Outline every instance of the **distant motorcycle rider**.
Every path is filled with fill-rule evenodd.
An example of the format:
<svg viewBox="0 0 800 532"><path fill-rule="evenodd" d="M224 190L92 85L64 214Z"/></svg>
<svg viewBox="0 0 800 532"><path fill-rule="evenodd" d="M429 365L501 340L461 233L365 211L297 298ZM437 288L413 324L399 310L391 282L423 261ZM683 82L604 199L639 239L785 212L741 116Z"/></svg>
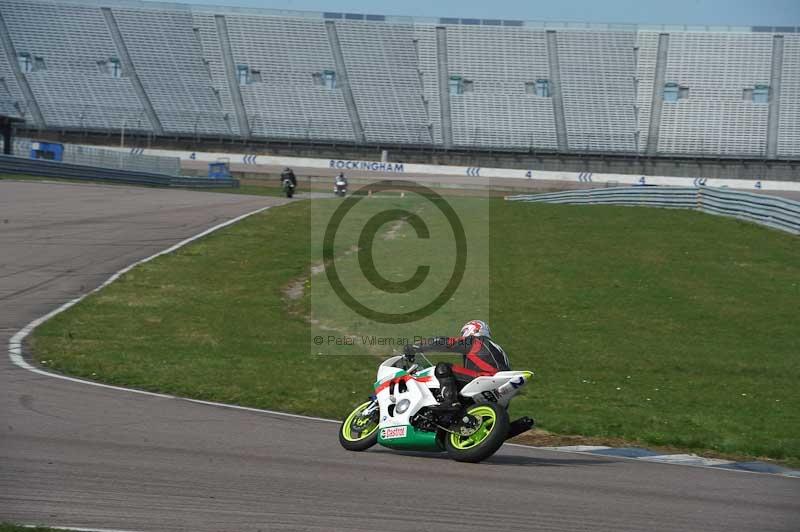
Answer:
<svg viewBox="0 0 800 532"><path fill-rule="evenodd" d="M342 172L335 179L334 187L333 191L336 196L344 197L347 192L347 180Z"/></svg>
<svg viewBox="0 0 800 532"><path fill-rule="evenodd" d="M295 175L292 169L288 167L283 169L281 176L281 181L289 180L293 187L297 187L297 180Z"/></svg>
<svg viewBox="0 0 800 532"><path fill-rule="evenodd" d="M500 346L491 339L491 332L488 325L480 320L473 320L463 326L459 337L433 337L414 344L404 345L404 356L412 362L417 352L435 352L458 353L463 355L462 365L441 362L436 365L435 375L440 384L441 404L446 407L458 406L458 391L465 385L476 377L493 375L499 371L507 371L511 369L507 354Z"/></svg>

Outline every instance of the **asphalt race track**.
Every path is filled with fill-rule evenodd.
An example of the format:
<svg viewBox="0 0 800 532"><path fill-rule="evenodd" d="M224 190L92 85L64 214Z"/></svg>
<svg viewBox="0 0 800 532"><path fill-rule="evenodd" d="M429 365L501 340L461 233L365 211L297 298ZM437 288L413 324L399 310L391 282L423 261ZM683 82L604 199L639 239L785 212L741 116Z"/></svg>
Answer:
<svg viewBox="0 0 800 532"><path fill-rule="evenodd" d="M800 480L776 476L658 464L506 446L491 461L478 465L459 464L439 456L406 455L380 450L352 454L339 448L334 423L219 407L98 387L39 375L14 366L4 352L0 366L0 521L139 531L361 530L366 531L600 530L773 531L797 530L800 522ZM4 346L16 331L59 305L101 284L113 272L227 219L282 200L272 198L106 186L0 181L0 339Z"/></svg>

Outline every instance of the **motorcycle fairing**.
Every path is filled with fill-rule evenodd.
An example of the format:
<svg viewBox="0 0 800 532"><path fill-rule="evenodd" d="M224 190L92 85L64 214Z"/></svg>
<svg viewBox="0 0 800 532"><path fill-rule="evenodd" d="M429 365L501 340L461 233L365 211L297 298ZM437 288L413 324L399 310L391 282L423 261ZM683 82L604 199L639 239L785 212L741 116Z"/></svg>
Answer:
<svg viewBox="0 0 800 532"><path fill-rule="evenodd" d="M435 432L417 431L411 424L410 419L424 407L438 404L430 389L439 387L439 383L433 373L433 367L411 374L393 365L403 357L392 357L379 366L378 381L373 385L378 402L380 415L378 441L385 446L399 449L438 450Z"/></svg>
<svg viewBox="0 0 800 532"><path fill-rule="evenodd" d="M477 403L486 402L496 402L506 407L511 399L515 396L526 383L532 379L533 373L529 371L500 371L491 376L483 376L475 378L461 389L460 395L471 398Z"/></svg>

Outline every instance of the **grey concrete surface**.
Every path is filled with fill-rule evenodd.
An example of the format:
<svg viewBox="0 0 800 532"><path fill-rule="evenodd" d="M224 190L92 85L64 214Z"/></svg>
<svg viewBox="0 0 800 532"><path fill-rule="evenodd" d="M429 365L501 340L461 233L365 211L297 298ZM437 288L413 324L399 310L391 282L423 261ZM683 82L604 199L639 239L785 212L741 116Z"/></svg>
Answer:
<svg viewBox="0 0 800 532"><path fill-rule="evenodd" d="M352 454L338 447L337 424L235 410L84 385L35 374L11 365L4 350L9 337L26 323L98 284L114 271L223 220L280 200L206 193L76 185L0 182L0 406L0 521L147 531L372 530L443 530L776 531L796 530L800 519L800 479L657 464L506 446L486 464L458 464L438 455L401 454L378 449Z"/></svg>

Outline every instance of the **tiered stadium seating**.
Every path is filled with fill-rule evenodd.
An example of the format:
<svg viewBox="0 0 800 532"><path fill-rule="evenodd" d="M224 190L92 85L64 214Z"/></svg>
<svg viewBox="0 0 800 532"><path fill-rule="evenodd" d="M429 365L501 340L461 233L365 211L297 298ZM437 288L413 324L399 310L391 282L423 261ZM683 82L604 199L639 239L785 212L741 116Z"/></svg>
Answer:
<svg viewBox="0 0 800 532"><path fill-rule="evenodd" d="M635 152L635 133L638 126L634 118L634 104L636 100L634 89L634 48L636 40L635 31L562 31L557 34L559 61L569 149L577 150Z"/></svg>
<svg viewBox="0 0 800 532"><path fill-rule="evenodd" d="M238 120L234 119L236 112L226 75L225 67L220 39L213 14L196 12L192 14L192 23L200 49L200 53L206 66L211 82L212 91L218 95L218 100L223 113L228 117L227 121L234 135L240 135L241 131Z"/></svg>
<svg viewBox="0 0 800 532"><path fill-rule="evenodd" d="M351 21L337 22L337 30L354 96L367 141L421 144L431 143L427 117L424 109L414 41L413 24Z"/></svg>
<svg viewBox="0 0 800 532"><path fill-rule="evenodd" d="M165 131L193 134L211 134L232 135L231 117L227 116L213 90L209 74L202 61L199 44L192 32L192 17L189 11L176 11L133 9L113 9L114 16L142 83Z"/></svg>
<svg viewBox="0 0 800 532"><path fill-rule="evenodd" d="M0 114L11 116L23 116L27 111L22 93L19 87L15 76L8 62L7 56L4 45L2 40L0 40Z"/></svg>
<svg viewBox="0 0 800 532"><path fill-rule="evenodd" d="M259 73L261 79L240 87L253 135L262 137L328 140L354 140L354 135L341 90L314 84L313 74L335 69L334 61L322 19L227 15L226 19L231 46L235 62Z"/></svg>
<svg viewBox="0 0 800 532"><path fill-rule="evenodd" d="M122 128L123 124L130 129L150 130L150 125L128 78L113 78L110 73L102 72L99 63L119 57L101 12L98 8L89 6L41 3L8 0L0 3L0 11L8 28L18 54L29 54L36 70L25 75L48 127L86 129ZM13 97L24 100L4 55L0 69ZM44 64L35 65L37 56Z"/></svg>
<svg viewBox="0 0 800 532"><path fill-rule="evenodd" d="M672 33L670 37L669 54L666 69L666 81L689 87L689 97L675 102L663 102L659 152L766 156L768 104L743 100L743 90L759 84L770 84L772 34L700 33Z"/></svg>
<svg viewBox="0 0 800 532"><path fill-rule="evenodd" d="M436 32L435 26L428 24L414 25L414 38L416 42L418 59L418 71L419 69L423 105L426 110L426 114L431 123L432 142L437 145L441 145L443 140L439 89Z"/></svg>
<svg viewBox="0 0 800 532"><path fill-rule="evenodd" d="M637 151L644 152L648 143L654 81L656 74L658 43L659 35L655 32L637 32L637 42L638 52L636 56L635 65L636 78L634 79L635 95L635 104L638 108L638 118L636 125L639 135L636 145Z"/></svg>
<svg viewBox="0 0 800 532"><path fill-rule="evenodd" d="M552 98L526 93L526 83L535 83L537 79L550 79L545 33L521 28L468 25L447 25L448 66L449 76L459 76L472 84L471 89L459 95L450 95L454 144L462 146L530 148L553 149L557 148L552 102Z"/></svg>
<svg viewBox="0 0 800 532"><path fill-rule="evenodd" d="M800 158L800 35L784 35L783 64L781 86L780 110L778 134L778 156Z"/></svg>
<svg viewBox="0 0 800 532"><path fill-rule="evenodd" d="M124 127L131 130L152 130L140 102L127 79L114 79L100 73L87 73L77 76L72 73L55 71L32 72L27 77L44 116L48 127L86 129L90 128L117 129Z"/></svg>
<svg viewBox="0 0 800 532"><path fill-rule="evenodd" d="M406 144L486 149L549 150L752 157L800 157L800 28L719 28L609 26L447 18L436 20L333 13L307 13L143 2L136 0L2 0L0 14L9 34L0 36L0 114L22 114L29 123L48 128L102 131L137 130L169 135L260 138L380 144ZM22 53L31 63L20 83L15 75ZM666 60L659 59L659 42L666 43ZM115 76L109 64L122 64L121 76ZM782 64L772 55L783 44ZM550 94L540 91L539 81L550 84ZM41 109L44 125L38 122L35 107ZM25 102L29 87L34 99Z"/></svg>

